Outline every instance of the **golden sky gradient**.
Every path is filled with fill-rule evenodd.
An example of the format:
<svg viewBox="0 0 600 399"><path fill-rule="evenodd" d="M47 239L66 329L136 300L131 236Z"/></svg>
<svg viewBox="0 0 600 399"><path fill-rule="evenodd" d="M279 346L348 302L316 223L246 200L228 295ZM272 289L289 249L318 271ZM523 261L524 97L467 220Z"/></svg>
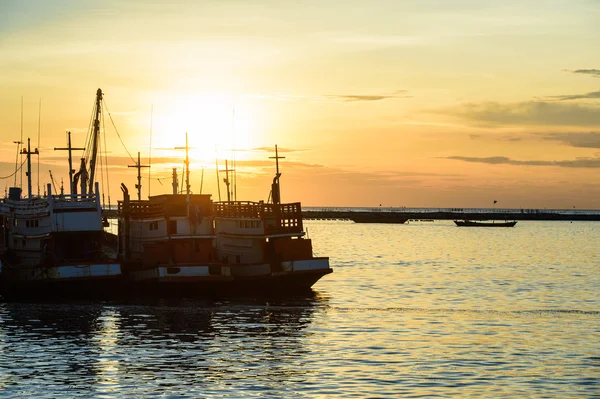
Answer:
<svg viewBox="0 0 600 399"><path fill-rule="evenodd" d="M282 200L321 206L490 207L495 199L500 207L600 209L600 2L596 0L518 1L299 1L154 1L0 1L0 173L3 178L15 171L16 143L21 138L21 97L23 101L23 137L37 147L39 102L41 98L40 183L43 191L51 169L57 184L67 176L66 154L52 149L65 146L65 131L71 130L76 147L84 144L97 88L103 89L110 116L104 112L109 183L104 190L114 204L120 197L119 183L124 182L134 191L135 171L110 118L133 158L140 151L144 165L148 160L152 129L152 177L144 170L143 195L164 193L170 190L170 169L176 165L181 172L183 152L167 149L184 145L187 130L192 147L192 190L199 193L201 169L205 169L203 190L218 200L214 156L231 159L235 148L238 200L267 199L274 170L271 157L276 143L282 151ZM34 192L37 188L37 165L34 161ZM2 180L7 188L15 182L11 178Z"/></svg>

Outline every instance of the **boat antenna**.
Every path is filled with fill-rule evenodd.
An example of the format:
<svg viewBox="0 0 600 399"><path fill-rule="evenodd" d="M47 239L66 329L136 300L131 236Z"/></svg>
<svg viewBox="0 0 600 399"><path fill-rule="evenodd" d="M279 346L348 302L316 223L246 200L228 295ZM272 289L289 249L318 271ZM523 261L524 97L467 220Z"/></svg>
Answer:
<svg viewBox="0 0 600 399"><path fill-rule="evenodd" d="M41 124L41 97L39 100L38 121L38 138L37 147L39 150L40 146ZM40 195L40 185L39 181L40 173L40 158L38 155L37 161L38 159L37 166L37 192L38 198Z"/></svg>
<svg viewBox="0 0 600 399"><path fill-rule="evenodd" d="M151 170L150 165L151 167L152 153L152 145L153 123L153 104L151 105L150 126L149 148L148 165L149 169L148 170L148 198L150 198L150 192L151 174Z"/></svg>
<svg viewBox="0 0 600 399"><path fill-rule="evenodd" d="M279 171L279 159L284 159L285 157L278 156L278 147L279 146L275 145L275 153L276 151L275 157L268 157L271 159L275 159L276 163L276 174L273 179L272 188L272 194L273 204L281 204L280 189L280 180L281 174Z"/></svg>
<svg viewBox="0 0 600 399"><path fill-rule="evenodd" d="M142 186L141 181L141 168L150 168L150 165L141 165L140 154L139 150L136 164L134 165L130 165L127 167L132 168L137 168L137 178L138 184L134 186L137 190L138 197L138 201L141 201L141 190Z"/></svg>

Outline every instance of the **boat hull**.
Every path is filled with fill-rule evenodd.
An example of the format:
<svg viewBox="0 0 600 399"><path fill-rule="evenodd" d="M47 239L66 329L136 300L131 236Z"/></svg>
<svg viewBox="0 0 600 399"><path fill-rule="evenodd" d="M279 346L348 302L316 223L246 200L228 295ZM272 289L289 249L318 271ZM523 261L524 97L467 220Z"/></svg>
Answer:
<svg viewBox="0 0 600 399"><path fill-rule="evenodd" d="M19 268L10 268L4 267L0 272L0 295L5 299L47 300L67 298L96 299L121 297L126 292L122 278L120 264L116 263L99 263L97 264L79 264L61 265L49 267Z"/></svg>
<svg viewBox="0 0 600 399"><path fill-rule="evenodd" d="M102 279L71 281L51 281L19 282L3 279L0 295L4 300L27 300L44 301L64 299L114 299L121 298L126 294L127 290L121 278L104 278Z"/></svg>
<svg viewBox="0 0 600 399"><path fill-rule="evenodd" d="M467 220L455 220L454 223L459 227L514 227L518 221L502 222L479 222Z"/></svg>
<svg viewBox="0 0 600 399"><path fill-rule="evenodd" d="M178 296L183 297L228 296L256 294L297 293L310 291L312 286L322 277L332 272L327 258L315 258L306 260L286 261L276 266L265 264L252 264L174 265L159 265L153 268L142 270L133 270L126 273L131 292L135 292L139 296Z"/></svg>
<svg viewBox="0 0 600 399"><path fill-rule="evenodd" d="M332 272L332 269L322 270L276 273L264 275L229 278L185 279L165 281L150 280L142 282L137 282L130 292L141 297L183 297L192 298L246 296L285 295L311 292L311 287L324 276Z"/></svg>

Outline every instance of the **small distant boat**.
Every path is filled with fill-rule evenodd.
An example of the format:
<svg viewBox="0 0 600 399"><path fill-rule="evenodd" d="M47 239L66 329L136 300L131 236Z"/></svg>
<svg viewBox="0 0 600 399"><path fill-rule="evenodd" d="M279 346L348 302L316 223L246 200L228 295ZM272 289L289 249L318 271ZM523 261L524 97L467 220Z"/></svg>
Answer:
<svg viewBox="0 0 600 399"><path fill-rule="evenodd" d="M482 221L462 220L455 220L454 223L459 227L514 227L518 221L503 221L505 222L500 221L496 222L497 221L487 222Z"/></svg>

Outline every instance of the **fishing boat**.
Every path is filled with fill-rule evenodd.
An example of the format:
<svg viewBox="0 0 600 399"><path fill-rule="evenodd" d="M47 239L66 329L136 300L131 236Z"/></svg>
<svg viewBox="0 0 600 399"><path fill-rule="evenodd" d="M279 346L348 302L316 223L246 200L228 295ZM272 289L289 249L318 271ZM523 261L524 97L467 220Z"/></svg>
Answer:
<svg viewBox="0 0 600 399"><path fill-rule="evenodd" d="M123 261L123 270L134 289L142 293L201 296L225 294L289 292L306 291L323 276L332 272L327 257L313 257L311 240L304 237L300 203L282 204L279 200L279 166L277 161L277 173L272 186L272 203L231 201L228 176L224 180L227 185L228 200L214 203L209 194L191 194L189 180L189 159L186 152L186 194L178 194L177 171L173 171L173 193L151 197L143 201L138 190L138 201L131 201L126 187L122 185L124 200L119 202L119 251Z"/></svg>
<svg viewBox="0 0 600 399"><path fill-rule="evenodd" d="M129 284L136 292L143 293L186 295L193 295L219 291L223 283L230 283L233 279L227 268L222 266L217 260L213 245L215 239L212 214L213 210L211 196L206 194L178 194L176 191L172 194L153 196L146 200L131 201L126 187L122 186L124 193L124 200L119 202L119 253L122 260L123 270Z"/></svg>
<svg viewBox="0 0 600 399"><path fill-rule="evenodd" d="M300 202L288 203L281 203L279 162L280 156L275 145L276 172L271 187L271 203L261 201L257 202L231 201L228 181L226 177L228 201L215 203L214 211L216 242L216 252L219 259L226 264L234 280L235 287L242 290L249 289L259 292L268 292L273 291L290 292L307 290L321 278L333 271L329 265L329 257L314 257L311 239L305 237Z"/></svg>
<svg viewBox="0 0 600 399"><path fill-rule="evenodd" d="M4 242L4 252L1 264L1 294L6 298L15 297L48 299L63 296L80 295L86 297L111 295L116 291L121 279L121 266L106 249L106 235L104 231L99 185L94 179L97 147L91 148L90 169L87 168L87 158L82 158L80 172L73 176L70 139L69 135L69 170L71 193L54 193L52 184L47 184L47 195L32 195L32 182L31 156L39 154L38 148L32 152L29 139L26 147L20 153L26 155L28 194L22 199L22 188L10 187L8 196L0 204ZM96 116L92 135L96 138L99 133L99 118L102 93L98 88L96 99ZM77 193L77 179L80 178L81 191ZM97 139L89 142L97 146Z"/></svg>
<svg viewBox="0 0 600 399"><path fill-rule="evenodd" d="M454 223L459 227L514 227L518 221L498 221L486 222L482 221L464 220L455 220Z"/></svg>

